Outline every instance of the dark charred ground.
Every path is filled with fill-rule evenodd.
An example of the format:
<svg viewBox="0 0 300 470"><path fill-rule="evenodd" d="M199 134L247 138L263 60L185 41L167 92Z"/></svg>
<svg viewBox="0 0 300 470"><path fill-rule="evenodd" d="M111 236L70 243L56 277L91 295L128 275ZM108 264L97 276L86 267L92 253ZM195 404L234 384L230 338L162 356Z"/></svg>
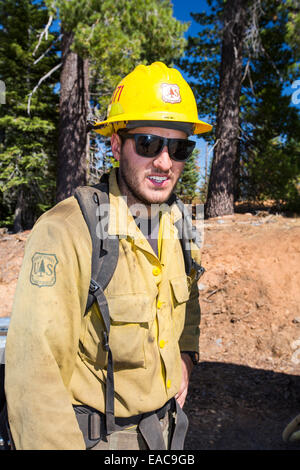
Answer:
<svg viewBox="0 0 300 470"><path fill-rule="evenodd" d="M185 411L188 415L190 424L186 440L185 450L300 450L300 445L283 443L282 432L285 426L300 412L300 376L286 374L229 363L207 362L201 362L194 369L191 377L190 390L185 406Z"/></svg>

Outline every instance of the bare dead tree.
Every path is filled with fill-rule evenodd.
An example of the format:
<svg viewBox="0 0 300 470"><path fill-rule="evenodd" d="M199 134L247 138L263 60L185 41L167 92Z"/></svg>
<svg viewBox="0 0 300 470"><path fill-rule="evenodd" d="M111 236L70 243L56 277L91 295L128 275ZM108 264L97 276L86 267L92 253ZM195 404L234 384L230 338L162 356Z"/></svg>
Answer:
<svg viewBox="0 0 300 470"><path fill-rule="evenodd" d="M239 132L239 111L240 93L243 74L243 46L247 29L249 14L249 0L228 0L224 6L224 22L222 42L222 51L220 73L220 82L216 132L216 140L209 184L207 201L205 209L205 213L206 217L213 217L230 214L234 213L234 165L237 157Z"/></svg>
<svg viewBox="0 0 300 470"><path fill-rule="evenodd" d="M60 201L73 194L77 186L86 185L86 180L88 152L87 126L89 93L88 92L88 77L89 71L87 59L83 59L76 53L71 50L71 46L73 42L73 33L63 31L62 46L62 66L60 80L60 114L59 131L58 154L57 189L57 201Z"/></svg>

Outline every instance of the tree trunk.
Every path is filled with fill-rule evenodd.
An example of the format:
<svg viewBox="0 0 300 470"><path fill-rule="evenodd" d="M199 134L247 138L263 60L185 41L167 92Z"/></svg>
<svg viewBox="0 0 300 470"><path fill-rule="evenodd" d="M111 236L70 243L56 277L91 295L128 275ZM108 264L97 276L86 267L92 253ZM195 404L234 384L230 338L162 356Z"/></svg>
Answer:
<svg viewBox="0 0 300 470"><path fill-rule="evenodd" d="M62 58L63 62L60 79L60 111L58 160L57 183L57 192L56 197L58 202L72 195L77 186L86 185L87 161L87 131L86 127L88 111L88 59L83 60L75 53L70 50L73 40L73 33L68 33L64 32L62 42Z"/></svg>
<svg viewBox="0 0 300 470"><path fill-rule="evenodd" d="M24 197L24 192L23 187L21 184L19 187L17 198L17 202L14 214L13 231L13 233L17 233L23 231L23 222L22 224L24 209L24 202L25 204Z"/></svg>
<svg viewBox="0 0 300 470"><path fill-rule="evenodd" d="M241 195L240 186L240 142L238 139L237 146L236 157L233 166L234 194L234 202L238 201L239 200Z"/></svg>
<svg viewBox="0 0 300 470"><path fill-rule="evenodd" d="M222 44L222 52L220 74L220 79L219 98L216 129L216 141L209 183L207 200L205 210L206 217L213 217L231 214L234 212L234 166L237 158L239 130L239 105L242 76L242 60L243 42L247 19L247 8L248 0L229 0L225 3L224 10L224 26Z"/></svg>

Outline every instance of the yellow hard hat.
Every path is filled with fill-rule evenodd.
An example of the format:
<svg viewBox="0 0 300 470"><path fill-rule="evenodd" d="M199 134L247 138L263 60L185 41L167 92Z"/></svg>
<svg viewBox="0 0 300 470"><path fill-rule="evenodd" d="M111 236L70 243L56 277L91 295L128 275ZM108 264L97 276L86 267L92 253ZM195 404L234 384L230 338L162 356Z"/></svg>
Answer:
<svg viewBox="0 0 300 470"><path fill-rule="evenodd" d="M94 123L93 129L100 134L104 136L110 136L119 129L126 128L131 121L138 121L136 127L144 126L148 125L152 126L154 121L162 123L162 127L172 127L172 123L191 123L191 134L199 134L207 132L213 129L211 125L202 121L198 120L197 106L193 92L178 70L168 67L161 62L155 62L148 66L139 65L120 82L114 91L112 98L107 111L107 119L103 121Z"/></svg>

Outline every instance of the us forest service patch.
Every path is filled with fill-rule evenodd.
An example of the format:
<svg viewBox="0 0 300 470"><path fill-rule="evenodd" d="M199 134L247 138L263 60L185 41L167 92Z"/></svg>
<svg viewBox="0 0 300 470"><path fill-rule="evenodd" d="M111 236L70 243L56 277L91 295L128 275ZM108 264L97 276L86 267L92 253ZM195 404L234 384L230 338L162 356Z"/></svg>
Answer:
<svg viewBox="0 0 300 470"><path fill-rule="evenodd" d="M173 104L176 103L180 103L181 101L180 89L178 85L176 84L164 84L164 82L161 86L162 94L162 99L164 102Z"/></svg>
<svg viewBox="0 0 300 470"><path fill-rule="evenodd" d="M50 287L54 285L56 281L56 266L58 262L56 255L52 254L36 252L32 258L32 267L30 277L30 283L39 287Z"/></svg>

